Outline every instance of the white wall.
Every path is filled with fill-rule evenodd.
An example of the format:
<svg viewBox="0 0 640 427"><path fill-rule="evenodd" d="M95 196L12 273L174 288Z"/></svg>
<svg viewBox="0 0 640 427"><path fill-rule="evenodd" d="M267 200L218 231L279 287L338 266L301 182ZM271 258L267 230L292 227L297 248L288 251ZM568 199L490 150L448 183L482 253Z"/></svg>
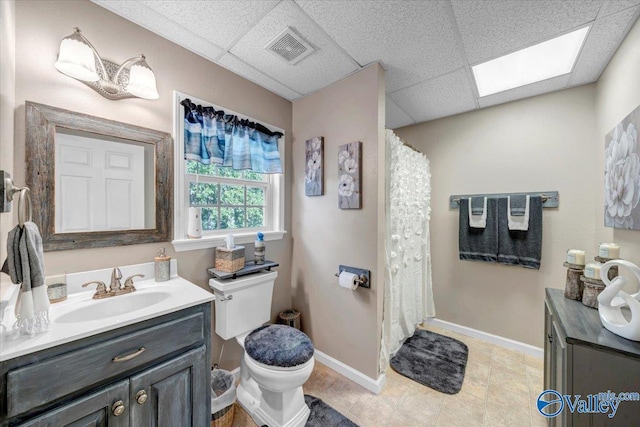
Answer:
<svg viewBox="0 0 640 427"><path fill-rule="evenodd" d="M596 168L596 154L593 150L595 127L595 85L588 85L399 129L396 133L428 156L431 162L432 184L431 240L434 296L437 318L541 347L543 343L543 304L545 287L564 288L566 269L562 266L567 248L592 248L594 240L594 207L596 196L592 178L594 174L601 174L601 168ZM544 209L542 263L539 271L503 265L458 260L458 210L449 209L449 195L457 194L545 191L559 190L560 204L559 209Z"/></svg>
<svg viewBox="0 0 640 427"><path fill-rule="evenodd" d="M385 169L378 169L384 162L384 71L377 63L365 69L293 103L293 180L292 198L294 219L292 226L294 243L292 265L292 305L301 311L303 330L309 335L317 349L374 379L378 378L378 358L380 343L383 288L382 269L378 268L384 224L384 186ZM338 146L354 141L362 141L362 209L342 210L338 209ZM317 136L324 136L324 164L325 186L324 196L308 197L304 195L305 155L305 140ZM335 275L340 264L372 270L372 289L358 289L354 292L338 287Z"/></svg>
<svg viewBox="0 0 640 427"><path fill-rule="evenodd" d="M596 242L605 242L613 241L621 245L621 257L640 265L640 230L623 230L604 227L604 183L603 174L605 137L619 122L640 105L640 21L637 21L599 79L596 92L597 136L594 149L596 154L597 172L594 176L595 181L593 184L596 192L595 209ZM640 150L640 141L638 141L638 150Z"/></svg>
<svg viewBox="0 0 640 427"><path fill-rule="evenodd" d="M13 175L13 150L14 124L13 120L15 100L15 4L14 0L0 1L0 169ZM6 237L8 232L14 225L15 208L11 214L5 213L0 215L0 264L6 257ZM0 281L8 280L8 276L0 275ZM16 182L19 186L21 183Z"/></svg>

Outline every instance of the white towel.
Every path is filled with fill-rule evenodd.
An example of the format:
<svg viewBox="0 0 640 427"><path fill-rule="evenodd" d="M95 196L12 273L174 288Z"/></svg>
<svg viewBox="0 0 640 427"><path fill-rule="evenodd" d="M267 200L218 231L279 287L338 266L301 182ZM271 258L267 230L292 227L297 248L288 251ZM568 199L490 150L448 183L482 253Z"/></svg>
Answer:
<svg viewBox="0 0 640 427"><path fill-rule="evenodd" d="M470 196L469 201L469 206L468 210L469 218L469 226L473 228L479 228L483 229L486 228L487 212L487 199L488 198L484 197L484 202L483 213L480 215L473 215L471 205L472 207L472 199Z"/></svg>
<svg viewBox="0 0 640 427"><path fill-rule="evenodd" d="M529 227L530 198L527 194L525 205L525 211L523 216L515 216L511 215L511 196L508 197L507 207L508 225L509 230L520 231L528 231Z"/></svg>

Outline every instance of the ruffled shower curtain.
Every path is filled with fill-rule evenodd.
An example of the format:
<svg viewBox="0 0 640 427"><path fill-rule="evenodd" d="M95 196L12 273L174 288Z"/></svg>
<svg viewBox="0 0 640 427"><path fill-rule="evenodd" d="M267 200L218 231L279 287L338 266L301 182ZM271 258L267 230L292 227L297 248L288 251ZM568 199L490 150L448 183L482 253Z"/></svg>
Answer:
<svg viewBox="0 0 640 427"><path fill-rule="evenodd" d="M390 359L400 347L405 339L413 335L416 326L435 314L432 289L429 224L430 214L430 197L431 191L429 162L425 155L405 146L392 130L386 130L386 142L390 160L389 171L388 206L385 245L385 256L386 260L384 298L383 333L381 345L380 368L382 373L388 368Z"/></svg>

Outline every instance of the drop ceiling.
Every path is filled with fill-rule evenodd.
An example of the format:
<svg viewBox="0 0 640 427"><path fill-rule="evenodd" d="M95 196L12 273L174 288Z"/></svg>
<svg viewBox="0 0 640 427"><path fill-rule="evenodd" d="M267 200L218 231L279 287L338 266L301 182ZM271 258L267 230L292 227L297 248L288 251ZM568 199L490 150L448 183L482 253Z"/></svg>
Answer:
<svg viewBox="0 0 640 427"><path fill-rule="evenodd" d="M358 0L348 1L288 0L229 1L91 0L99 5L236 73L290 100L294 100L318 90L376 61L386 70L386 127L396 128L584 84L595 82L640 14L640 0L550 0L522 1L508 0L486 1L462 0L427 1ZM573 70L569 74L480 98L471 72L471 66L541 42L586 26L590 28ZM293 66L263 48L288 26L317 50Z"/></svg>

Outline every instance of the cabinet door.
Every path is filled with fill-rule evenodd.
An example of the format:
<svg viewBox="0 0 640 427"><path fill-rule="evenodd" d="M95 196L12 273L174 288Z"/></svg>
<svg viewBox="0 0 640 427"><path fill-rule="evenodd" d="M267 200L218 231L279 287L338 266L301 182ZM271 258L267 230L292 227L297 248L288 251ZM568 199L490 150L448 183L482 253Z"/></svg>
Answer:
<svg viewBox="0 0 640 427"><path fill-rule="evenodd" d="M552 364L555 358L553 352L553 340L554 340L552 324L553 321L551 313L547 305L545 303L545 327L544 356L544 390L555 389L555 385L553 381L553 374L555 366Z"/></svg>
<svg viewBox="0 0 640 427"><path fill-rule="evenodd" d="M208 425L210 421L210 371L209 362L205 357L207 349L203 346L154 367L130 378L131 427L163 427L167 426L196 427Z"/></svg>
<svg viewBox="0 0 640 427"><path fill-rule="evenodd" d="M36 418L21 425L23 427L121 427L129 427L129 381L125 380L108 387L98 392L71 402ZM116 406L116 402L122 402L121 404Z"/></svg>

